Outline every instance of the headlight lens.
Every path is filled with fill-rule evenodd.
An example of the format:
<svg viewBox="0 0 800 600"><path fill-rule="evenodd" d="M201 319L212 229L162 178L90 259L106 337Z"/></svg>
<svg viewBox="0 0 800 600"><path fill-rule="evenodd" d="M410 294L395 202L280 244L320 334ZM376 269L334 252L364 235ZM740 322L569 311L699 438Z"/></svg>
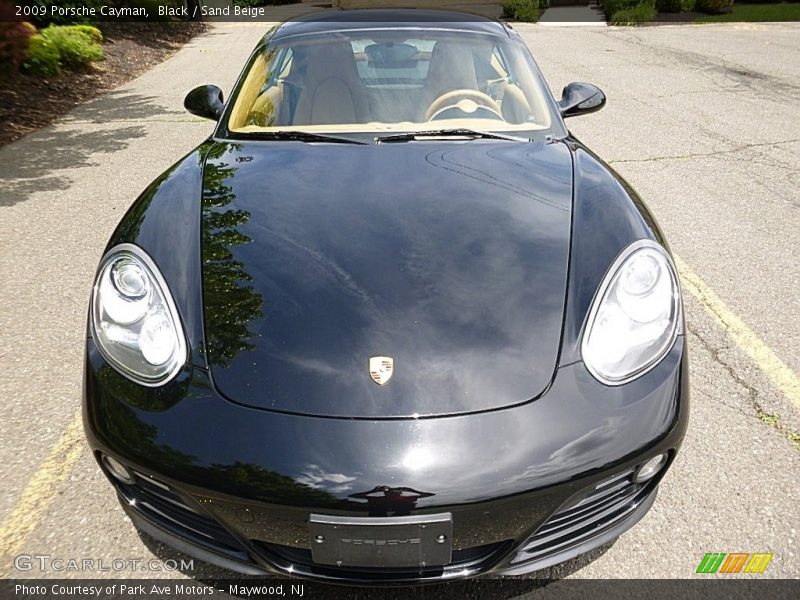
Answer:
<svg viewBox="0 0 800 600"><path fill-rule="evenodd" d="M186 343L175 306L165 282L154 263L144 251L131 244L121 244L110 251L101 262L94 288L91 309L93 334L100 350L109 363L135 381L149 386L161 385L173 377L187 361Z"/></svg>
<svg viewBox="0 0 800 600"><path fill-rule="evenodd" d="M671 348L678 334L681 321L681 302L677 274L671 259L661 246L649 240L642 240L629 245L615 261L601 285L592 305L582 341L582 356L587 367L598 380L608 385L620 385L638 377L657 364Z"/></svg>

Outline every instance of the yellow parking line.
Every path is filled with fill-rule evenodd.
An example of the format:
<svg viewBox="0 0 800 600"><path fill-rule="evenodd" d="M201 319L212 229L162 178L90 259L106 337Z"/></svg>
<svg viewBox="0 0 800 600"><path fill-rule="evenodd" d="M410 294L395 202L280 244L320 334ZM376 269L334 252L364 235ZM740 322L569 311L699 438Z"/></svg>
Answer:
<svg viewBox="0 0 800 600"><path fill-rule="evenodd" d="M10 567L13 556L20 552L29 534L36 528L55 497L57 488L67 477L73 465L79 457L84 447L84 443L81 414L77 414L69 424L47 457L40 465L23 491L20 499L10 514L4 521L0 530L0 570L5 571Z"/></svg>
<svg viewBox="0 0 800 600"><path fill-rule="evenodd" d="M725 304L679 257L674 257L680 275L683 289L694 296L744 351L758 366L781 392L800 409L800 378L738 317Z"/></svg>

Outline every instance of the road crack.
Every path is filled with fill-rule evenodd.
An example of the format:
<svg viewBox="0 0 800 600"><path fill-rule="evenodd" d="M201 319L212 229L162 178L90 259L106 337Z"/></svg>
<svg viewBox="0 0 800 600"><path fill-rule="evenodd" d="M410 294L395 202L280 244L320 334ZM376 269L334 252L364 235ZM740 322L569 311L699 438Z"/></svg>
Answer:
<svg viewBox="0 0 800 600"><path fill-rule="evenodd" d="M669 160L680 160L693 158L712 157L734 154L756 148L784 145L800 142L800 137L793 139L740 145L731 149L700 153L691 153L643 158L610 160L608 164L655 162Z"/></svg>
<svg viewBox="0 0 800 600"><path fill-rule="evenodd" d="M777 431L780 435L788 440L800 452L800 434L781 422L779 415L767 412L759 400L760 392L751 384L738 374L736 370L724 360L719 349L714 346L702 335L687 323L686 327L688 331L694 335L703 347L711 356L713 361L720 365L728 374L734 382L746 392L750 405L756 416L761 422ZM737 407L738 412L746 416L752 416Z"/></svg>

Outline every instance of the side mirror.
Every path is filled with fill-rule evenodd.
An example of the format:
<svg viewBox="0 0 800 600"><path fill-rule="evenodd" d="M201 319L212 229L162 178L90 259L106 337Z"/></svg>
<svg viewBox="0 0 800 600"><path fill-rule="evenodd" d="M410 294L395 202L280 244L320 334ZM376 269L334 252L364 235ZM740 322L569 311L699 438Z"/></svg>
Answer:
<svg viewBox="0 0 800 600"><path fill-rule="evenodd" d="M564 118L591 113L599 110L605 105L606 99L605 94L597 87L591 84L579 82L574 82L567 85L562 92L562 98L558 102L560 114Z"/></svg>
<svg viewBox="0 0 800 600"><path fill-rule="evenodd" d="M220 88L214 85L203 85L192 90L185 96L184 105L185 109L190 113L197 116L213 120L219 120L224 108L223 94Z"/></svg>

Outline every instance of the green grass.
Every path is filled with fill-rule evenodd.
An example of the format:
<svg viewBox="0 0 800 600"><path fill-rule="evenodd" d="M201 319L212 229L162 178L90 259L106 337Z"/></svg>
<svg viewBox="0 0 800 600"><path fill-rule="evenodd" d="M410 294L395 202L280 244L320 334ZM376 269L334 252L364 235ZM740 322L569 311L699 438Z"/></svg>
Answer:
<svg viewBox="0 0 800 600"><path fill-rule="evenodd" d="M699 23L740 22L796 21L800 21L800 3L777 3L775 4L734 4L730 13L718 15L709 15L698 18L694 22Z"/></svg>
<svg viewBox="0 0 800 600"><path fill-rule="evenodd" d="M759 415L760 420L764 423L768 425L773 426L777 425L779 421L779 417L778 415L761 412Z"/></svg>
<svg viewBox="0 0 800 600"><path fill-rule="evenodd" d="M779 415L765 412L757 403L754 407L759 420L766 425L775 429L787 439L791 442L795 449L800 450L800 433L790 429L782 422Z"/></svg>

